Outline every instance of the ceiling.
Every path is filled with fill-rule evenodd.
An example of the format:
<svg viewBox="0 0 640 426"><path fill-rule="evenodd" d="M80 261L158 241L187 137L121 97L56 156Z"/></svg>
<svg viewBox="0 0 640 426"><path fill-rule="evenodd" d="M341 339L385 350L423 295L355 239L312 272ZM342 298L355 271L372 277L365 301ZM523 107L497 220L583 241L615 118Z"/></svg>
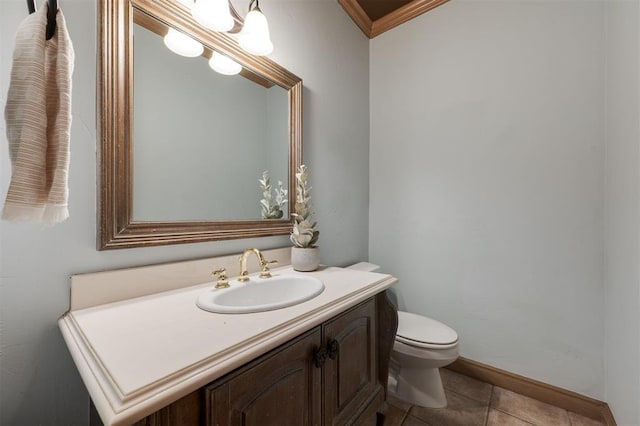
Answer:
<svg viewBox="0 0 640 426"><path fill-rule="evenodd" d="M338 0L339 3L367 37L372 38L430 10L448 1L449 0Z"/></svg>

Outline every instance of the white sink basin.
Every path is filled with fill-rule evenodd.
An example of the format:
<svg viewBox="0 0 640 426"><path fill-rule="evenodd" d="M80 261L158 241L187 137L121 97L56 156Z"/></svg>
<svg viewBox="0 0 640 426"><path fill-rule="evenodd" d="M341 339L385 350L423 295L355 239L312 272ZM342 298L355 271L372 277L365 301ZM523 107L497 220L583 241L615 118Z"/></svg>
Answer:
<svg viewBox="0 0 640 426"><path fill-rule="evenodd" d="M204 310L217 313L252 313L278 309L298 304L313 298L321 293L324 289L324 284L318 279L310 276L292 275L275 275L270 278L263 279L252 275L250 282L242 283L235 280L230 281L231 287L226 289L210 289L200 295L196 303L198 307Z"/></svg>

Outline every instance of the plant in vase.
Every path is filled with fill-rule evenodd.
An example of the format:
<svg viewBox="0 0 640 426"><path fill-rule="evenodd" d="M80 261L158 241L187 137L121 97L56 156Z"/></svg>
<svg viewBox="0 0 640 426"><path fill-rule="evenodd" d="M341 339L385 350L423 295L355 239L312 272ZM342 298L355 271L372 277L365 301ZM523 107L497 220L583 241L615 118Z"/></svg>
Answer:
<svg viewBox="0 0 640 426"><path fill-rule="evenodd" d="M312 271L317 269L320 263L319 248L315 245L318 239L319 235L316 222L311 222L310 186L308 186L308 171L306 165L301 165L296 174L296 197L293 216L293 229L290 238L294 246L291 253L291 263L293 268L298 271Z"/></svg>

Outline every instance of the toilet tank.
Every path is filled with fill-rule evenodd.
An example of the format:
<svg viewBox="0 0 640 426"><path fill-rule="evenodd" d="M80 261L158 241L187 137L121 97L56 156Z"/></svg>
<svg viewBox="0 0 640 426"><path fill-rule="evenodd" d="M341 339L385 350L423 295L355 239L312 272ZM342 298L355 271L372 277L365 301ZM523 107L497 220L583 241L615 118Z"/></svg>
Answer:
<svg viewBox="0 0 640 426"><path fill-rule="evenodd" d="M353 269L362 271L373 272L380 272L380 266L378 265L367 262L360 262L353 265L347 267L347 269Z"/></svg>

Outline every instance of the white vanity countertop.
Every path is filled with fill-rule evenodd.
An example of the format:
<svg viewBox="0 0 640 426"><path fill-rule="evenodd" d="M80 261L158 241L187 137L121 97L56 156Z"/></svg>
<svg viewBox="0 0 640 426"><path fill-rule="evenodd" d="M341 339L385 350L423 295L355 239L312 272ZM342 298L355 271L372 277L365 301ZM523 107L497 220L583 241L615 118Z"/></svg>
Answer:
<svg viewBox="0 0 640 426"><path fill-rule="evenodd" d="M325 289L321 294L306 302L278 310L247 314L215 314L199 309L194 302L202 292L212 288L212 283L204 284L67 312L60 320L59 324L68 347L96 407L105 425L130 424L192 392L251 360L394 284L397 280L389 275L332 267L326 267L311 273L298 273L287 267L275 270L274 274L292 274L311 275L323 281Z"/></svg>

